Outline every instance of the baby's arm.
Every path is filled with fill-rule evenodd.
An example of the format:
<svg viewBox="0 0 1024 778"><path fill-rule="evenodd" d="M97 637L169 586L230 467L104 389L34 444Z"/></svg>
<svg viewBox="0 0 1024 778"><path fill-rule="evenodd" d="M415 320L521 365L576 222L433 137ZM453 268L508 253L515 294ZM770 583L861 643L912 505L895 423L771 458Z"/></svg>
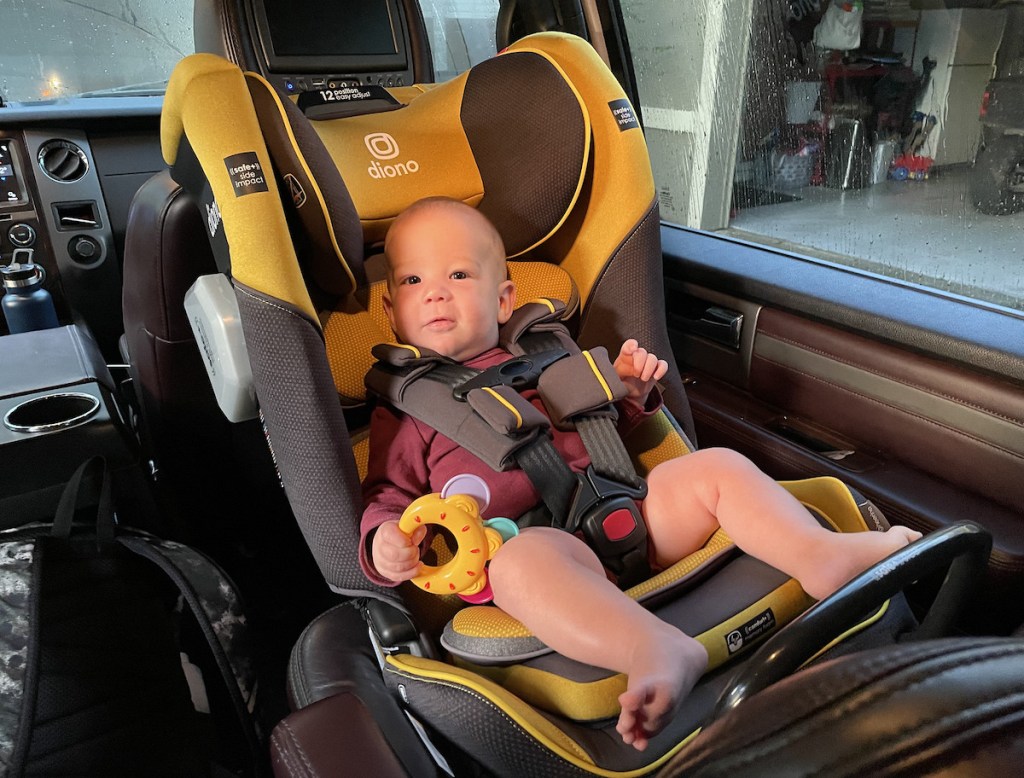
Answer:
<svg viewBox="0 0 1024 778"><path fill-rule="evenodd" d="M640 347L636 339L630 339L624 342L613 365L618 375L628 390L628 397L641 406L645 404L648 396L656 381L660 380L668 372L668 365L666 361Z"/></svg>
<svg viewBox="0 0 1024 778"><path fill-rule="evenodd" d="M361 522L360 563L369 580L387 587L414 577L418 569L419 543L423 538L423 532L411 539L398 531L397 522L405 509L415 499L430 491L427 469L427 445L412 419L382 403L373 412L370 425L370 447L367 474L363 482L364 511Z"/></svg>

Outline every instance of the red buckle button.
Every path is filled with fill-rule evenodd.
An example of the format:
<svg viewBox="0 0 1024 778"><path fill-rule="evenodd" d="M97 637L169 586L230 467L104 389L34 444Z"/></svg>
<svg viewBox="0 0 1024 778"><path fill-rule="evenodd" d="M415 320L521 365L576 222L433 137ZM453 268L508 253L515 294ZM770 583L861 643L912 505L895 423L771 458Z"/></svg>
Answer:
<svg viewBox="0 0 1024 778"><path fill-rule="evenodd" d="M628 509L620 508L610 513L602 522L602 528L607 539L611 541L618 541L627 537L637 526L636 521L633 515Z"/></svg>

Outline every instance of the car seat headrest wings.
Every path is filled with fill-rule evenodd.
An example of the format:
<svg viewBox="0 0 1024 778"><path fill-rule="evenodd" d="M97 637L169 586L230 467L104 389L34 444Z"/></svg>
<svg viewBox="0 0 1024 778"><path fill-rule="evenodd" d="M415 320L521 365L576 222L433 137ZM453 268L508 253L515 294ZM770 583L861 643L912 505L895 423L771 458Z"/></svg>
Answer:
<svg viewBox="0 0 1024 778"><path fill-rule="evenodd" d="M246 78L276 171L283 179L282 197L288 198L301 225L299 234L306 244L302 253L305 266L319 288L332 295L343 297L366 283L363 265L363 236L356 210L345 184L336 172L334 162L294 103L281 97L265 79L254 73L247 73Z"/></svg>
<svg viewBox="0 0 1024 778"><path fill-rule="evenodd" d="M236 281L288 304L314 323L318 317L296 260L296 254L281 204L269 153L243 75L236 66L214 55L197 53L181 61L174 70L167 87L161 121L161 146L164 159L173 171L182 147L188 144L208 181L213 200L206 204L211 237L222 228L231 251L231 272Z"/></svg>

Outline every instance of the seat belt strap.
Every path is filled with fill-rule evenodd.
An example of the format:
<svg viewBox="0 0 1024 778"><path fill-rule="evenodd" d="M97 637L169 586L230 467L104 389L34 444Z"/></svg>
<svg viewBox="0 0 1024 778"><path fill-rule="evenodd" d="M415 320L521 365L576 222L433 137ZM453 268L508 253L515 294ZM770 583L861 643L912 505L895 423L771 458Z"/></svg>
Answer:
<svg viewBox="0 0 1024 778"><path fill-rule="evenodd" d="M627 450L617 431L614 421L609 416L597 416L585 415L576 418L575 422L577 430L591 459L592 466L601 476L638 489L644 483L637 474Z"/></svg>
<svg viewBox="0 0 1024 778"><path fill-rule="evenodd" d="M525 472L550 513L552 527L565 528L578 481L575 475L555 448L551 439L546 435L542 435L516 453L515 457L517 465Z"/></svg>
<svg viewBox="0 0 1024 778"><path fill-rule="evenodd" d="M576 477L554 446L552 439L546 433L537 436L528 444L518 449L513 455L518 467L524 471L552 515L552 521L555 526L564 527L568 518L568 512L577 483ZM448 387L458 387L480 375L479 371L456 364L440 363L424 374L422 378L438 382Z"/></svg>

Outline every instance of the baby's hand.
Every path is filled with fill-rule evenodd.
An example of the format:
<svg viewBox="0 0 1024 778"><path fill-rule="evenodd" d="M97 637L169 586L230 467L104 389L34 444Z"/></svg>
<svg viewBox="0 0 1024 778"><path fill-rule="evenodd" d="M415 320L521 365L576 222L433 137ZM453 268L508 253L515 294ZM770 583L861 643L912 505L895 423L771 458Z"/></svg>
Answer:
<svg viewBox="0 0 1024 778"><path fill-rule="evenodd" d="M627 387L629 397L641 405L645 403L653 385L667 373L668 365L666 361L657 358L657 356L640 347L636 339L629 339L623 343L620 352L613 365L619 377Z"/></svg>
<svg viewBox="0 0 1024 778"><path fill-rule="evenodd" d="M371 545L371 554L374 567L381 576L395 582L410 580L418 575L420 566L420 552L419 545L428 530L425 526L417 527L411 537L400 531L398 520L391 520L380 525L374 534Z"/></svg>

